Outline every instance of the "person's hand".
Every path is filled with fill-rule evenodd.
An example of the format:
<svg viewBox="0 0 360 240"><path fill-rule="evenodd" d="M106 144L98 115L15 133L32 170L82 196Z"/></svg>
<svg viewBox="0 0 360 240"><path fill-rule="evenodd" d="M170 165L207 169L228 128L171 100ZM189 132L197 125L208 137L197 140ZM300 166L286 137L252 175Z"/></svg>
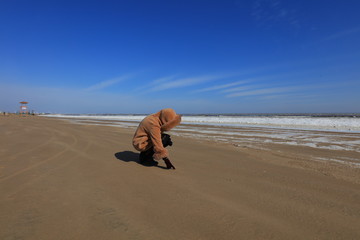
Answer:
<svg viewBox="0 0 360 240"><path fill-rule="evenodd" d="M175 168L171 162L166 156L164 159L163 157L164 163L165 161L166 167L167 169L171 169L171 168L175 169Z"/></svg>

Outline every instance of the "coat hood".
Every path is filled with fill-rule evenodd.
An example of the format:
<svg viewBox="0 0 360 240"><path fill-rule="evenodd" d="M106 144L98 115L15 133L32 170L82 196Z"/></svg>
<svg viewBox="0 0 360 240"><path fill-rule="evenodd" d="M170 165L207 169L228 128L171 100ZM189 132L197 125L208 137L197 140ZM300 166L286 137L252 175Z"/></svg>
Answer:
<svg viewBox="0 0 360 240"><path fill-rule="evenodd" d="M161 131L168 131L180 124L181 120L181 115L176 114L176 113L173 109L169 108L165 108L167 109L163 109L154 115L158 117L160 121L161 125Z"/></svg>

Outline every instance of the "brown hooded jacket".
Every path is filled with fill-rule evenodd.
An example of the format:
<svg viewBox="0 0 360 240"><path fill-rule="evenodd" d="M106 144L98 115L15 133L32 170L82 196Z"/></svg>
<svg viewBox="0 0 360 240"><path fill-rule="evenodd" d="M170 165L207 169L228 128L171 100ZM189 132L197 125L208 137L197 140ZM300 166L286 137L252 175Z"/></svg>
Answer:
<svg viewBox="0 0 360 240"><path fill-rule="evenodd" d="M154 154L153 156L155 160L159 160L163 158L168 157L168 152L163 146L161 138L161 132L168 131L180 124L181 120L181 116L176 114L175 110L168 108L160 111L154 114L152 114L144 118L139 125L134 135L133 140L133 145L135 149L142 152L154 147Z"/></svg>

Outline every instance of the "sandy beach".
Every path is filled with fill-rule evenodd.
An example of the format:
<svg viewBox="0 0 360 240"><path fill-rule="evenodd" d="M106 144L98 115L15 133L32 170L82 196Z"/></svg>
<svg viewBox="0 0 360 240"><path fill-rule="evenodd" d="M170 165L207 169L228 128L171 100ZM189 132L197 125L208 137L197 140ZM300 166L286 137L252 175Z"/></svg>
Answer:
<svg viewBox="0 0 360 240"><path fill-rule="evenodd" d="M110 126L75 124L65 120L34 116L29 117L1 116L0 122L0 240L37 239L231 239L360 239L360 168L333 162L309 160L310 155L327 157L336 154L353 159L359 158L359 152L319 149L302 146L276 145L269 143L262 149L216 142L204 139L194 139L173 135L174 146L169 148L171 159L177 170L166 170L162 161L157 167L147 167L137 163L138 154L130 144L134 130Z"/></svg>

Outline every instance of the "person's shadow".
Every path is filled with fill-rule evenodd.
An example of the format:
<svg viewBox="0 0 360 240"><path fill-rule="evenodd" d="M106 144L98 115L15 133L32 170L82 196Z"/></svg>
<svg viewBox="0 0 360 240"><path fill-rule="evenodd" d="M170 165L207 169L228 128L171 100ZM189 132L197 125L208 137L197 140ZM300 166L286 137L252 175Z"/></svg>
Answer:
<svg viewBox="0 0 360 240"><path fill-rule="evenodd" d="M140 163L139 160L139 153L137 153L130 151L125 151L121 152L118 152L113 155L118 159L124 162L134 162L140 165L148 167L156 167L164 169L168 169L167 168L162 166L151 164L146 163L148 162L142 163Z"/></svg>

